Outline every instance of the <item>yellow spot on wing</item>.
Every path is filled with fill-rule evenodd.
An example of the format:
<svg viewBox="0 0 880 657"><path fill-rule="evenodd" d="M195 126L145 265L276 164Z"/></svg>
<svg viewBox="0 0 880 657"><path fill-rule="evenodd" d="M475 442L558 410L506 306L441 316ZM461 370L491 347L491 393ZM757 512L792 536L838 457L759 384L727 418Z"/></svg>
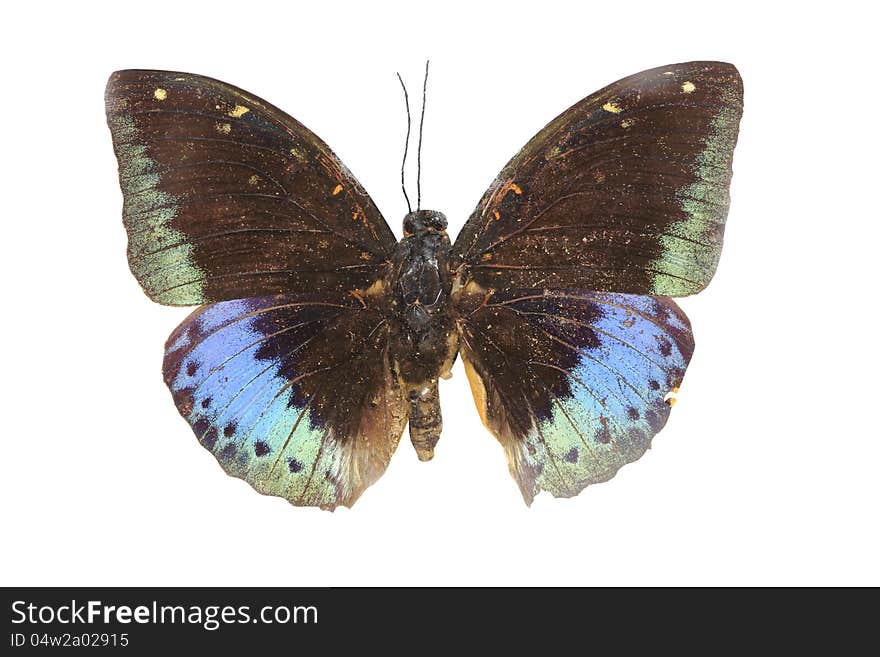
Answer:
<svg viewBox="0 0 880 657"><path fill-rule="evenodd" d="M248 179L248 183L251 185L255 185L259 182L260 178L260 176L255 174Z"/></svg>
<svg viewBox="0 0 880 657"><path fill-rule="evenodd" d="M677 401L678 400L674 397L670 397L670 398L666 400L670 407L675 405L675 404Z"/></svg>
<svg viewBox="0 0 880 657"><path fill-rule="evenodd" d="M604 104L602 108L606 111L617 114L621 113L623 111L618 105L613 102L609 101Z"/></svg>
<svg viewBox="0 0 880 657"><path fill-rule="evenodd" d="M374 282L371 286L362 292L362 295L365 297L378 296L384 294L384 283L381 278Z"/></svg>
<svg viewBox="0 0 880 657"><path fill-rule="evenodd" d="M241 105L237 105L227 113L231 117L238 118L250 111L247 107Z"/></svg>
<svg viewBox="0 0 880 657"><path fill-rule="evenodd" d="M484 425L489 429L489 424L487 416L487 398L485 385L482 379L468 359L463 356L462 360L464 364L467 377L476 406L481 419Z"/></svg>
<svg viewBox="0 0 880 657"><path fill-rule="evenodd" d="M368 252L364 251L360 253L360 259L365 260L363 261L368 261L372 259L372 254Z"/></svg>
<svg viewBox="0 0 880 657"><path fill-rule="evenodd" d="M164 101L167 97L167 91L162 88L156 88L153 93L155 99L160 101Z"/></svg>
<svg viewBox="0 0 880 657"><path fill-rule="evenodd" d="M516 195L521 195L522 193L522 189L516 184L512 182L510 184L510 189L512 189Z"/></svg>
<svg viewBox="0 0 880 657"><path fill-rule="evenodd" d="M500 220L501 216L498 210L494 210L493 213L495 221Z"/></svg>
<svg viewBox="0 0 880 657"><path fill-rule="evenodd" d="M688 94L693 92L696 88L694 84L690 81L685 81L681 86L683 92Z"/></svg>
<svg viewBox="0 0 880 657"><path fill-rule="evenodd" d="M231 124L227 123L217 123L215 126L218 132L226 135L230 134L231 130Z"/></svg>
<svg viewBox="0 0 880 657"><path fill-rule="evenodd" d="M632 126L635 122L632 118L628 118L621 121L620 126L623 128L628 128Z"/></svg>
<svg viewBox="0 0 880 657"><path fill-rule="evenodd" d="M679 393L679 389L678 387L674 387L672 390L673 393L677 394Z"/></svg>
<svg viewBox="0 0 880 657"><path fill-rule="evenodd" d="M343 189L342 184L337 184L332 191L332 195L335 196L339 194Z"/></svg>
<svg viewBox="0 0 880 657"><path fill-rule="evenodd" d="M482 256L482 260L484 261L488 261L492 260L493 255L491 254L493 253L484 253Z"/></svg>

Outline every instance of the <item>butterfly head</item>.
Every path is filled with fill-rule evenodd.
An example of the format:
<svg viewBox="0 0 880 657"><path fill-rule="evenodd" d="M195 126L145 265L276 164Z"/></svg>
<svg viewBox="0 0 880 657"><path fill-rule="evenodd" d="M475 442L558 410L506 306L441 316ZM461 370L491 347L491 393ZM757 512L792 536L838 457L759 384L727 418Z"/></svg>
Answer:
<svg viewBox="0 0 880 657"><path fill-rule="evenodd" d="M444 214L438 211L428 210L418 210L408 213L404 218L403 223L404 233L407 237L429 231L444 234L447 227L447 220Z"/></svg>

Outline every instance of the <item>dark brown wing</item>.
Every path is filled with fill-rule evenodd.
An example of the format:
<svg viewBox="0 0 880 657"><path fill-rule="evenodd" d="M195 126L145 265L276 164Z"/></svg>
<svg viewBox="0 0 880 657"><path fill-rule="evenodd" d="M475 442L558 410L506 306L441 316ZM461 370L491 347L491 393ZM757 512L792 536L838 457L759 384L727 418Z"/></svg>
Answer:
<svg viewBox="0 0 880 657"><path fill-rule="evenodd" d="M733 65L717 62L695 62L661 67L631 76L583 99L545 127L507 164L482 199L453 246L455 264L465 280L472 280L487 289L501 287L581 289L640 294L680 296L696 293L708 284L718 264L729 201L732 159L742 108L742 81Z"/></svg>
<svg viewBox="0 0 880 657"><path fill-rule="evenodd" d="M189 305L268 294L363 289L376 280L396 240L372 200L324 142L294 119L254 95L220 81L187 73L135 70L112 73L106 88L106 111L117 157L124 200L123 218L129 236L129 267L152 300L171 305Z"/></svg>

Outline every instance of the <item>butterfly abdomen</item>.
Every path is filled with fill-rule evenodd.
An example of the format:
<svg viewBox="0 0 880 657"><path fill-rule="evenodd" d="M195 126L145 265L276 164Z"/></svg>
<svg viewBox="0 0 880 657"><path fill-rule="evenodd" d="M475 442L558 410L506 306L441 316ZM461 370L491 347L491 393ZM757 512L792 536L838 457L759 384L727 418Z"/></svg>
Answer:
<svg viewBox="0 0 880 657"><path fill-rule="evenodd" d="M451 243L445 231L446 219L441 213L427 210L409 213L404 220L404 237L396 246L391 284L393 313L396 320L391 340L391 356L405 389L410 406L409 416L410 436L420 458L427 461L431 458L442 427L437 381L438 377L447 374L457 352L457 341L451 312L449 262Z"/></svg>

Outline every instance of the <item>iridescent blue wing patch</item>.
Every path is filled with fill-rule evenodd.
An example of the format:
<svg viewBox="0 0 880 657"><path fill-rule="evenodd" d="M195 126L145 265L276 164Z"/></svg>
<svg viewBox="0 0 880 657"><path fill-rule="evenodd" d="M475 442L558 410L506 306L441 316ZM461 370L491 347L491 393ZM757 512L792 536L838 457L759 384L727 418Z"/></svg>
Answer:
<svg viewBox="0 0 880 657"><path fill-rule="evenodd" d="M323 141L292 117L254 95L226 83L199 75L162 71L129 70L112 73L106 87L106 113L119 166L119 178L124 197L123 220L129 238L128 257L131 270L147 294L157 302L172 305L190 305L271 294L366 289L379 277L396 241L380 212L354 177Z"/></svg>
<svg viewBox="0 0 880 657"><path fill-rule="evenodd" d="M173 332L166 345L164 375L181 415L189 422L199 442L212 453L227 473L245 480L261 493L283 497L293 504L331 509L339 505L350 506L385 470L406 423L406 407L395 376L391 373L387 353L388 324L384 315L352 295L279 295L221 302L198 309Z"/></svg>
<svg viewBox="0 0 880 657"><path fill-rule="evenodd" d="M574 496L588 485L609 480L620 467L639 458L650 445L652 437L663 428L671 409L666 395L679 387L695 345L686 316L670 298L593 292L518 290L485 293L473 287L462 295L461 351L477 406L484 423L503 445L512 472L528 504L541 489L560 497Z"/></svg>

